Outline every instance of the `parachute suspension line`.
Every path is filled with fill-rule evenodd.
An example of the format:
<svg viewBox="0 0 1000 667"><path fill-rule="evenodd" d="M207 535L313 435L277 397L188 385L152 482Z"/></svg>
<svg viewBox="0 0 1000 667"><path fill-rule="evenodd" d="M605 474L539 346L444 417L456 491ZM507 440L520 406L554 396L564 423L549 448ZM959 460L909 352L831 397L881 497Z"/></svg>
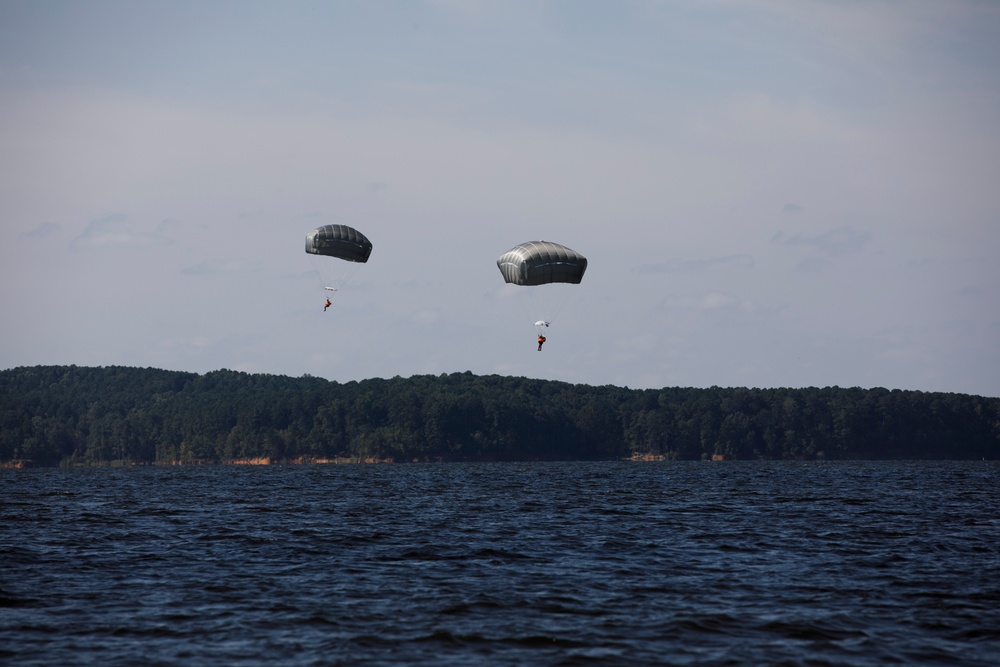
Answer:
<svg viewBox="0 0 1000 667"><path fill-rule="evenodd" d="M540 331L551 326L559 320L562 312L578 291L575 285L555 283L537 286L520 286L516 287L515 299L518 303L527 321Z"/></svg>
<svg viewBox="0 0 1000 667"><path fill-rule="evenodd" d="M347 285L355 276L362 265L357 263L344 263L342 262L338 265L346 265L346 270L342 270L338 275L334 277L326 287L327 290L334 292Z"/></svg>
<svg viewBox="0 0 1000 667"><path fill-rule="evenodd" d="M325 288L326 283L324 275L319 264L317 256L312 255L308 255L308 259L310 267L310 273L315 274L315 279L317 282L319 287Z"/></svg>
<svg viewBox="0 0 1000 667"><path fill-rule="evenodd" d="M536 322L539 318L539 313L535 312L538 309L529 307L530 296L532 296L526 292L532 288L524 287L517 287L516 301L517 301L525 317L528 322Z"/></svg>
<svg viewBox="0 0 1000 667"><path fill-rule="evenodd" d="M362 264L351 262L332 261L328 258L320 256L310 255L309 260L312 271L315 275L320 291L328 294L338 292L348 284L354 277Z"/></svg>
<svg viewBox="0 0 1000 667"><path fill-rule="evenodd" d="M547 285L542 288L550 293L544 297L546 304L546 310L543 314L546 320L550 323L560 318L562 312L566 306L572 299L578 290L572 285L564 283Z"/></svg>

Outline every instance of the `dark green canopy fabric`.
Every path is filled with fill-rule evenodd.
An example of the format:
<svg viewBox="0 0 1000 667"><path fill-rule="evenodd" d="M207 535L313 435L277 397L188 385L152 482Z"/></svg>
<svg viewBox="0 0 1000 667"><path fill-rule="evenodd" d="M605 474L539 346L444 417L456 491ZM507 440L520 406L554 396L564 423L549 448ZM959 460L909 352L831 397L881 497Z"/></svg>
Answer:
<svg viewBox="0 0 1000 667"><path fill-rule="evenodd" d="M362 233L347 225L325 225L314 230L307 235L305 249L306 253L334 257L353 262L366 263L372 251L372 244Z"/></svg>
<svg viewBox="0 0 1000 667"><path fill-rule="evenodd" d="M588 262L586 258L570 248L556 243L544 241L521 243L498 257L497 264L506 282L519 285L532 286L554 283L580 283L587 268Z"/></svg>

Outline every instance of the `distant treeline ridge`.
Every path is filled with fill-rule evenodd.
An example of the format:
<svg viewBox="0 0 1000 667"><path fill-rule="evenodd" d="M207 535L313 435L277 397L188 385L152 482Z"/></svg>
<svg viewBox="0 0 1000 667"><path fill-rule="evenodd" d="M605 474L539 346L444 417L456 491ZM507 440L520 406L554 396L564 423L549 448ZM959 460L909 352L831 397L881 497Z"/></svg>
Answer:
<svg viewBox="0 0 1000 667"><path fill-rule="evenodd" d="M314 461L335 459L413 461L565 460L639 458L696 459L1000 459L1000 399L962 394L836 387L791 389L703 388L633 389L466 373L341 383L308 376L297 378L222 370L204 374L126 367L36 366L0 371L0 461L8 465L71 465L229 462L254 459L275 462Z"/></svg>

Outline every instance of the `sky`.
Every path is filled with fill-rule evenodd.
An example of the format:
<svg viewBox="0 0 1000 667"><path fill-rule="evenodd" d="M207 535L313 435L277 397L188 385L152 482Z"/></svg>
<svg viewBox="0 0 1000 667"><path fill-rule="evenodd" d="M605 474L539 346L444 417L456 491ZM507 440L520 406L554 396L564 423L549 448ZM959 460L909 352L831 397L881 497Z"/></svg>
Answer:
<svg viewBox="0 0 1000 667"><path fill-rule="evenodd" d="M133 366L203 373L220 369L345 381L467 371L621 387L863 387L1000 395L1000 3L974 0L896 1L647 0L239 2L7 0L0 13L0 368L38 365ZM537 294L504 283L495 259L518 243L542 239L564 244L589 258L585 279L566 295L539 354L524 302ZM348 224L368 236L375 249L323 311L324 283L304 249L305 234L324 224Z"/></svg>

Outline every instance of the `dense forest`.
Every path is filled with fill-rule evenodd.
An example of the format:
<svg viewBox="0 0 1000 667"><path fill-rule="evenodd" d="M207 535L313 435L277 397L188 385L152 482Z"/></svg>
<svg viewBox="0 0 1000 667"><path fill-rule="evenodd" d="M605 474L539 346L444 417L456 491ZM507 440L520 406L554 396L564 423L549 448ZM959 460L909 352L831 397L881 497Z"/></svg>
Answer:
<svg viewBox="0 0 1000 667"><path fill-rule="evenodd" d="M834 387L790 389L706 388L633 389L464 373L339 383L309 376L295 378L221 370L204 374L123 367L39 366L0 371L0 461L7 465L62 466L108 464L201 463L257 460L273 462L349 460L412 461L563 460L640 458L667 459L1000 459L1000 399L948 393Z"/></svg>

